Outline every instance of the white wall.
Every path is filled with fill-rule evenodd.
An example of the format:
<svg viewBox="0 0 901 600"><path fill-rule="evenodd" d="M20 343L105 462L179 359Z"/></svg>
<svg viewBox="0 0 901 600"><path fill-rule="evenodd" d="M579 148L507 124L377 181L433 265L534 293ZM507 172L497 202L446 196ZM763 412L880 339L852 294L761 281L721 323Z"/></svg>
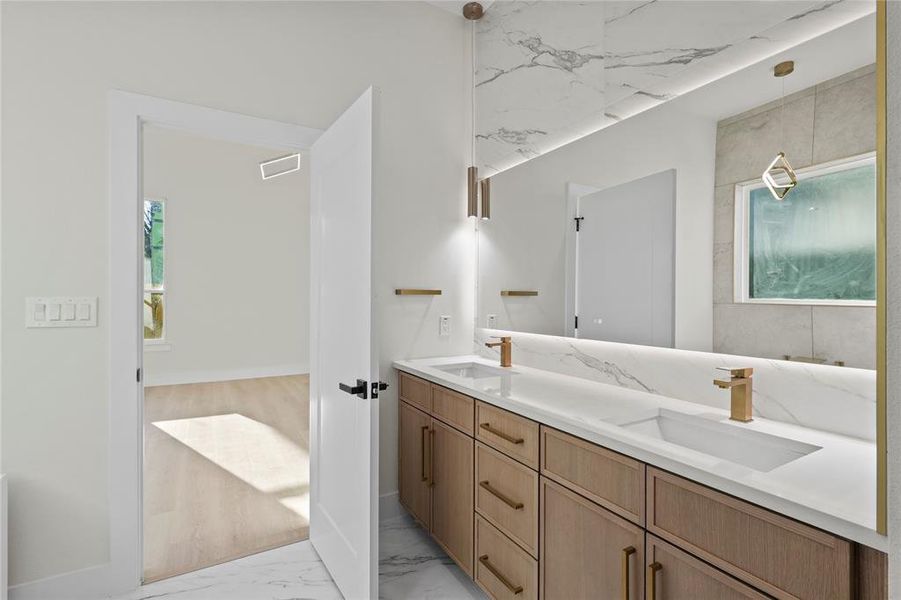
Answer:
<svg viewBox="0 0 901 600"><path fill-rule="evenodd" d="M376 150L375 283L382 367L392 384L391 359L469 352L472 345L473 233L465 214L466 115L465 20L420 2L174 3L2 3L2 211L2 402L2 468L10 476L11 585L24 583L108 562L108 405L125 399L108 397L108 173L107 90L115 88L325 129L369 84L382 90ZM100 326L95 329L25 330L22 309L26 295L100 295ZM381 396L381 492L396 491L396 384ZM394 297L394 287L442 287L444 295L433 298ZM453 335L438 337L438 317L444 313L453 317Z"/></svg>
<svg viewBox="0 0 901 600"><path fill-rule="evenodd" d="M478 327L486 327L486 314L497 314L496 328L564 336L564 287L565 229L573 226L566 213L566 183L576 183L604 189L669 169L676 169L675 347L709 352L712 342L712 275L713 204L716 121L681 110L679 99L641 114L492 177L492 220L479 224L479 286ZM501 299L499 289L538 289L539 297Z"/></svg>
<svg viewBox="0 0 901 600"><path fill-rule="evenodd" d="M309 159L303 155L300 171L263 181L257 164L285 153L281 151L211 139L160 128L146 126L143 141L143 182L145 198L166 198L165 229L165 345L148 345L143 359L146 385L172 384L309 372Z"/></svg>

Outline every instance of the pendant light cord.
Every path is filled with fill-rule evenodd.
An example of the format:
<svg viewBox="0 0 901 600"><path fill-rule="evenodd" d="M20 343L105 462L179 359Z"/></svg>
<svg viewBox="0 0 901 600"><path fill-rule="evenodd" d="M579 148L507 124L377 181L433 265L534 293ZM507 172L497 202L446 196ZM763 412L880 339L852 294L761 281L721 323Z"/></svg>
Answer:
<svg viewBox="0 0 901 600"><path fill-rule="evenodd" d="M781 136L781 141L780 143L782 152L786 152L785 143L784 118L785 100L785 77L781 77L781 83L782 87L781 98L780 122Z"/></svg>
<svg viewBox="0 0 901 600"><path fill-rule="evenodd" d="M475 148L475 136L476 138L475 127L474 98L475 76L475 56L474 52L475 20L470 21L471 61L471 165L475 166L474 154Z"/></svg>

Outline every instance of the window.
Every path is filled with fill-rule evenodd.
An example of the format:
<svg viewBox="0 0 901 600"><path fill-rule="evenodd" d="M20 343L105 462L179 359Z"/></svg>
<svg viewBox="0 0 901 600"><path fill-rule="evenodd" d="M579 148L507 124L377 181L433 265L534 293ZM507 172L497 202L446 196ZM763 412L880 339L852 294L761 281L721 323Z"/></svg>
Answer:
<svg viewBox="0 0 901 600"><path fill-rule="evenodd" d="M162 342L165 337L165 200L145 199L143 215L144 251L144 280L143 309L144 339L146 343Z"/></svg>
<svg viewBox="0 0 901 600"><path fill-rule="evenodd" d="M735 302L802 304L874 305L876 296L876 195L875 156L870 154L798 170L798 185L781 201L776 200L760 180L736 185Z"/></svg>

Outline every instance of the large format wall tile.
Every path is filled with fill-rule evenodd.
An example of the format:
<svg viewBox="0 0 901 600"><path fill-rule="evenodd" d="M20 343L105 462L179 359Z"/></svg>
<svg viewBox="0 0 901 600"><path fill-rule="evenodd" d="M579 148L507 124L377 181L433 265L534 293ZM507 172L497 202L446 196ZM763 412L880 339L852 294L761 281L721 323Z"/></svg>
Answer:
<svg viewBox="0 0 901 600"><path fill-rule="evenodd" d="M867 68L870 72L852 80L817 91L814 135L813 144L813 163L821 163L873 151L876 145L876 134L875 119L862 117L871 117L876 114L876 79L872 68Z"/></svg>
<svg viewBox="0 0 901 600"><path fill-rule="evenodd" d="M799 169L811 165L815 102L815 96L811 93L785 103L784 118L781 106L720 127L717 132L716 169L716 186L731 184L759 178L779 150L784 151L787 159L794 168Z"/></svg>
<svg viewBox="0 0 901 600"><path fill-rule="evenodd" d="M824 358L829 362L842 361L849 367L874 369L876 364L876 307L824 306L813 306L813 349L815 357Z"/></svg>
<svg viewBox="0 0 901 600"><path fill-rule="evenodd" d="M737 0L730 2L683 1L671 2L644 1L570 2L513 0L493 3L476 26L475 110L477 141L477 162L483 176L491 175L649 109L873 12L875 3L846 0L798 0L780 3Z"/></svg>
<svg viewBox="0 0 901 600"><path fill-rule="evenodd" d="M811 308L807 306L764 304L720 304L714 306L714 352L779 359L785 356L810 356L812 351L811 342Z"/></svg>

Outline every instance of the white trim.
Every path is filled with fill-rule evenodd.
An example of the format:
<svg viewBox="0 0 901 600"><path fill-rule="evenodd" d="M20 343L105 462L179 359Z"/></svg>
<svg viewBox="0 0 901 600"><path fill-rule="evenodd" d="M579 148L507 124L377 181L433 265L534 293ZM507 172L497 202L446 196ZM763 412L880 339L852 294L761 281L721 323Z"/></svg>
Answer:
<svg viewBox="0 0 901 600"><path fill-rule="evenodd" d="M320 130L112 89L109 93L110 252L109 351L109 457L110 564L53 579L66 581L66 599L127 592L139 587L142 575L142 387L136 380L135 374L142 364L143 350L142 314L137 300L143 292L141 237L139 226L144 198L141 179L141 130L145 123L222 140L294 151L308 149L321 134Z"/></svg>
<svg viewBox="0 0 901 600"><path fill-rule="evenodd" d="M8 505L7 476L0 474L0 600L7 600L8 593Z"/></svg>
<svg viewBox="0 0 901 600"><path fill-rule="evenodd" d="M218 370L190 371L180 373L170 373L156 377L150 372L145 373L145 387L213 382L220 382L272 377L300 375L309 373L309 365L278 365L263 367Z"/></svg>
<svg viewBox="0 0 901 600"><path fill-rule="evenodd" d="M758 178L734 184L734 191L733 276L733 301L738 304L764 304L814 306L876 306L875 300L841 300L811 299L751 298L749 294L749 274L747 266L749 262L749 223L750 191L766 187L763 181ZM809 166L795 171L798 181L871 164L875 165L875 151Z"/></svg>
<svg viewBox="0 0 901 600"><path fill-rule="evenodd" d="M575 318L578 313L578 234L575 227L574 219L580 215L580 198L589 194L599 192L602 188L569 182L566 185L566 207L564 228L565 234L565 289L564 312L564 333L566 337L578 337L578 332L575 326Z"/></svg>

